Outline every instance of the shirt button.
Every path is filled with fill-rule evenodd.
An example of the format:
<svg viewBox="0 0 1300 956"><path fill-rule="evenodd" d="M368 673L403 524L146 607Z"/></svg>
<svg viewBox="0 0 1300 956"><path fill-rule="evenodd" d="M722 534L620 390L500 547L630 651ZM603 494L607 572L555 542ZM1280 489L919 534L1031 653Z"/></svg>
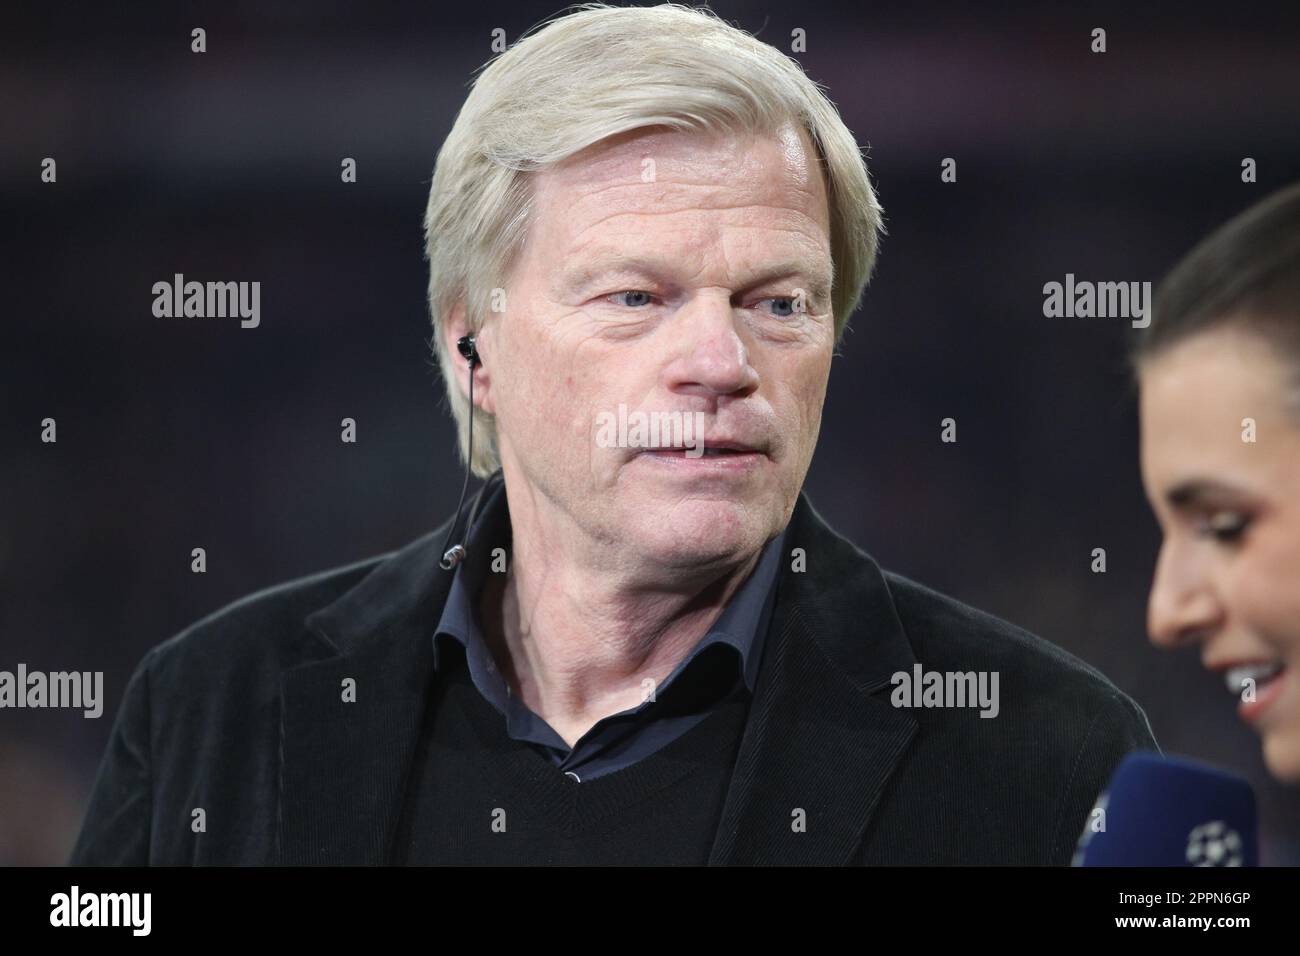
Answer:
<svg viewBox="0 0 1300 956"><path fill-rule="evenodd" d="M572 771L565 771L566 775L572 777L575 781L580 783L581 781L580 777L576 773Z"/></svg>

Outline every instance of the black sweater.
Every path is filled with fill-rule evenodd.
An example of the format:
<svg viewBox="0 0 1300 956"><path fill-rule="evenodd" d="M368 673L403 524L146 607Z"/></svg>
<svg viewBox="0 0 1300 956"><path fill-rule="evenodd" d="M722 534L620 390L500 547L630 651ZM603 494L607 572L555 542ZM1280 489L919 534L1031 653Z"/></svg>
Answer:
<svg viewBox="0 0 1300 956"><path fill-rule="evenodd" d="M661 749L621 770L580 783L556 767L534 745L509 738L503 717L475 689L461 655L445 675L439 675L422 728L391 863L415 865L662 865L707 863L748 708L749 693L741 682L705 719Z"/></svg>

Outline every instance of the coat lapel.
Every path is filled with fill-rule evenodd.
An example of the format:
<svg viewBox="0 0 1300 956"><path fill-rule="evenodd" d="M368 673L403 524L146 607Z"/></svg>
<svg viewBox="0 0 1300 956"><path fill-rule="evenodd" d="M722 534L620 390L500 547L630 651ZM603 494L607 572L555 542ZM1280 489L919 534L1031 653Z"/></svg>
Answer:
<svg viewBox="0 0 1300 956"><path fill-rule="evenodd" d="M383 561L355 587L332 604L308 616L307 625L316 659L283 671L281 682L280 862L284 864L385 864L398 820L432 674L432 637L452 576L438 567L445 525ZM344 701L344 680L355 681L355 702Z"/></svg>
<svg viewBox="0 0 1300 956"><path fill-rule="evenodd" d="M802 574L783 568L754 697L709 863L714 864L843 864L853 858L889 777L917 731L915 719L887 702L891 674L910 670L914 659L881 571L870 558L830 529L801 494L791 522L790 547L805 549L808 567ZM307 616L307 660L282 672L279 863L378 865L388 861L433 673L431 640L452 580L438 566L446 524L378 564L361 582L331 604ZM344 680L355 680L355 703L343 700Z"/></svg>
<svg viewBox="0 0 1300 956"><path fill-rule="evenodd" d="M757 686L709 862L713 865L841 865L852 861L890 776L918 730L913 716L889 704L890 677L897 671L910 671L915 660L880 569L870 558L830 529L801 494L791 524L788 546L806 550L807 571L783 568Z"/></svg>

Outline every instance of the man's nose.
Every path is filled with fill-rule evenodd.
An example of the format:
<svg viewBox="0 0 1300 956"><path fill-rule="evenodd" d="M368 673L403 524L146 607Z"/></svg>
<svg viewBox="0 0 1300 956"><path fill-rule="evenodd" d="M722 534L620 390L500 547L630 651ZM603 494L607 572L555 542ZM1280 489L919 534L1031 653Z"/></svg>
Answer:
<svg viewBox="0 0 1300 956"><path fill-rule="evenodd" d="M1217 631L1222 623L1223 609L1214 591L1210 578L1198 557L1166 543L1160 551L1148 607L1148 628L1151 642L1159 647L1174 648L1205 639Z"/></svg>
<svg viewBox="0 0 1300 956"><path fill-rule="evenodd" d="M720 395L751 391L758 385L758 374L750 363L748 350L728 295L724 293L700 295L678 313L679 328L673 331L680 336L679 356L670 368L671 386L678 391L694 390Z"/></svg>

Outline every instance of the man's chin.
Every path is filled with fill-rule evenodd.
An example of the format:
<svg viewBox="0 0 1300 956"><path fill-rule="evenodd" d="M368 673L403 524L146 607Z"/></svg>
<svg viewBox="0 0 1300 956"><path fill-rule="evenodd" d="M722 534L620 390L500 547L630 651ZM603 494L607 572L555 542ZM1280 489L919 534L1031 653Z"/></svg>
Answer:
<svg viewBox="0 0 1300 956"><path fill-rule="evenodd" d="M655 563L669 566L696 567L726 564L743 559L763 546L770 530L761 526L761 510L741 502L701 498L648 506L646 512L629 517L625 525L627 543Z"/></svg>

